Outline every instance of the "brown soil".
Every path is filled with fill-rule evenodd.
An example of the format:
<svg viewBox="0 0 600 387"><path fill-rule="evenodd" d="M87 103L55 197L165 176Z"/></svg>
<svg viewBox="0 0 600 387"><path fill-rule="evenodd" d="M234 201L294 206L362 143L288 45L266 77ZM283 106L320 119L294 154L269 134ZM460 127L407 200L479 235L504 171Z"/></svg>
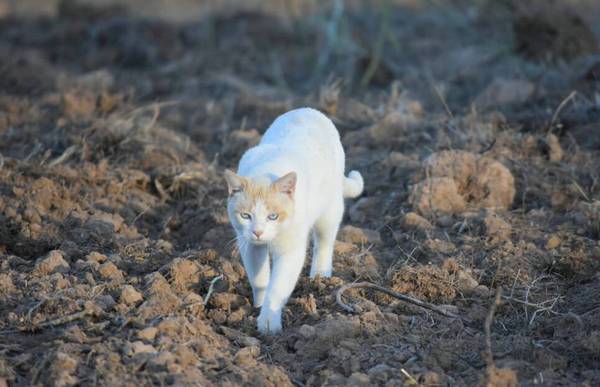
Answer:
<svg viewBox="0 0 600 387"><path fill-rule="evenodd" d="M377 8L360 1L347 1L340 16L324 5L297 8L285 15L280 7L211 7L196 21L170 22L118 6L102 8L66 1L47 17L15 15L5 5L0 23L0 375L0 385L306 385L445 385L600 385L600 144L598 102L600 86L585 42L577 52L583 62L525 61L519 54L540 58L521 43L514 52L511 29L519 13L495 2L473 4L394 1ZM227 219L224 168L234 168L244 150L257 142L270 121L289 108L309 105L327 111L339 128L346 151L348 168L360 170L366 180L364 196L349 204L335 252L333 278L309 280L305 269L284 313L284 333L264 338L255 330L257 314ZM370 281L430 302L462 316L454 320L367 289L350 289L344 297L358 312L350 315L335 303L335 290L352 281ZM498 286L505 296L495 313L490 335L494 364L486 364L484 323ZM564 48L548 48L554 57L565 55ZM556 110L573 89L578 93Z"/></svg>

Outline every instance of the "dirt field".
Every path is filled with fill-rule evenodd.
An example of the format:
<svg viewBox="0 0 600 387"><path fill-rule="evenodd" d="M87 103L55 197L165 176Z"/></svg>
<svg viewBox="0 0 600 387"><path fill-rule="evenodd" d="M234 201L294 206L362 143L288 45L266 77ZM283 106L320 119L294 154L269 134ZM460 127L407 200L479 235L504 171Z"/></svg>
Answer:
<svg viewBox="0 0 600 387"><path fill-rule="evenodd" d="M522 2L476 1L291 2L288 15L278 7L218 7L204 1L190 18L182 17L195 2L185 0L180 13L173 2L168 20L106 1L102 8L66 1L41 16L33 16L36 2L0 2L0 251L0 385L106 385L429 386L600 385L600 60L599 25L589 22L600 10L593 2L558 2L541 10ZM233 243L225 208L226 192L222 170L232 168L278 114L299 106L313 106L327 113L340 129L347 156L347 169L359 169L367 181L364 196L349 203L336 247L333 278L310 281L305 270L284 314L284 333L269 338L258 334L250 289ZM335 290L353 281L369 281L441 307L461 317L453 319L368 289L350 289L342 299L356 310L351 314L336 303Z"/></svg>

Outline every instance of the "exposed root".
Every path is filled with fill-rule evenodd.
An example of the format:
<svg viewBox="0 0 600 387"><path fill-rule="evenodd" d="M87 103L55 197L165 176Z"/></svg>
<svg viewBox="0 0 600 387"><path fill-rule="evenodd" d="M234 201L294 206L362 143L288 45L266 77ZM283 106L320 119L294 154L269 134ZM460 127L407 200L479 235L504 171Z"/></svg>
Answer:
<svg viewBox="0 0 600 387"><path fill-rule="evenodd" d="M431 303L425 302L380 286L369 282L361 282L359 283L352 283L344 285L337 290L336 295L336 300L337 304L350 313L356 313L355 309L351 306L343 302L342 297L343 294L346 290L354 288L370 288L384 293L395 298L432 311L446 317L463 320L463 321L467 322L459 316Z"/></svg>

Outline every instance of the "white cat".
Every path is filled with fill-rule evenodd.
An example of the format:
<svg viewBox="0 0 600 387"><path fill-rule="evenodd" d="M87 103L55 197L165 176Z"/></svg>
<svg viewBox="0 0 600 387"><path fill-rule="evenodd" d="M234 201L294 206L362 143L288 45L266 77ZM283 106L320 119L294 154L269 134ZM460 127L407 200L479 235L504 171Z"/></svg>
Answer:
<svg viewBox="0 0 600 387"><path fill-rule="evenodd" d="M242 156L237 174L226 169L225 176L229 188L228 211L229 217L237 236L238 247L253 290L254 305L261 308L258 320L258 330L264 333L276 333L282 329L281 316L282 310L294 288L304 263L309 235L312 231L314 248L310 276L330 277L332 273L332 259L334 244L344 210L344 198L355 198L362 193L364 185L362 175L356 171L350 172L348 177L344 177L345 157L338 132L331 120L318 111L310 108L303 108L287 112L276 119L268 129L257 146L250 149ZM269 255L273 266L271 271Z"/></svg>

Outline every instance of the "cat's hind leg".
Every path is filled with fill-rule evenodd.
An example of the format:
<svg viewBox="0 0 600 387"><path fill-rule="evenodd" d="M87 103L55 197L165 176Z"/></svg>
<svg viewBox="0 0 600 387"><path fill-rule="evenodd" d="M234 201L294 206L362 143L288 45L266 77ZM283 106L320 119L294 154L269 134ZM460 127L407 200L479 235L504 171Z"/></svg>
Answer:
<svg viewBox="0 0 600 387"><path fill-rule="evenodd" d="M255 307L259 307L263 304L270 277L270 272L269 251L267 245L254 245L243 241L239 246L243 264L253 291L253 302Z"/></svg>
<svg viewBox="0 0 600 387"><path fill-rule="evenodd" d="M341 194L339 197L316 222L313 228L313 253L310 274L310 278L313 279L318 275L322 277L330 277L332 274L332 265L334 246L338 230L343 217L344 207L343 198Z"/></svg>

